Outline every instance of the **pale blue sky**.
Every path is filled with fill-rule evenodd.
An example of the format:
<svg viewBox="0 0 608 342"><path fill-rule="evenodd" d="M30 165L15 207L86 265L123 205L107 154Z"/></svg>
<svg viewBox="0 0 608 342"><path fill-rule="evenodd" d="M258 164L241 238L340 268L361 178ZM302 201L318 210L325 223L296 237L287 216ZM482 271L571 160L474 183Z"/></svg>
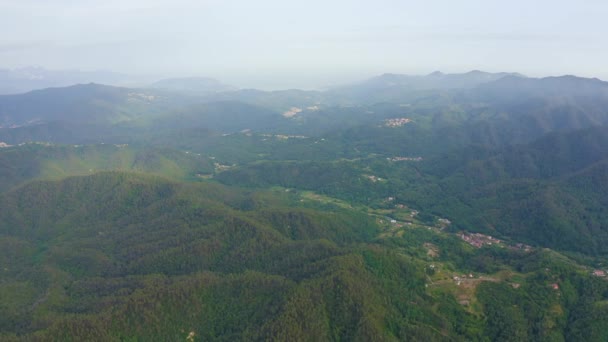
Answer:
<svg viewBox="0 0 608 342"><path fill-rule="evenodd" d="M306 1L246 0L0 0L0 69L36 65L51 68L105 69L129 73L175 76L193 75L214 77L242 86L263 86L269 88L322 86L358 79L385 72L423 74L438 70L446 72L460 72L476 69L491 71L515 71L534 76L572 74L608 79L608 1L592 0L565 1L531 0L494 1L490 0L429 0L425 1L389 0L362 1L358 0L310 0Z"/></svg>

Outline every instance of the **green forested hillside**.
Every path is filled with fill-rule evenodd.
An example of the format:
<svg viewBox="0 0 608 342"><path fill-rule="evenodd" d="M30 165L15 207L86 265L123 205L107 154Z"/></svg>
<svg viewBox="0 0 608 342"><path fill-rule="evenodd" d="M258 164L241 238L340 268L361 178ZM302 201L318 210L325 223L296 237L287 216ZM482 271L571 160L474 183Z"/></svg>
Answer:
<svg viewBox="0 0 608 342"><path fill-rule="evenodd" d="M98 124L119 122L155 112L166 108L171 102L167 95L159 91L131 89L92 84L76 85L69 87L44 89L16 95L0 95L0 127L22 126L33 123L42 122L63 121L75 123L94 123Z"/></svg>
<svg viewBox="0 0 608 342"><path fill-rule="evenodd" d="M229 184L264 187L273 185L314 190L351 201L370 204L377 203L388 197L395 197L417 207L452 219L460 228L510 237L538 245L596 255L605 255L608 221L604 208L606 185L604 177L605 165L608 160L607 128L598 127L569 133L555 133L526 145L519 145L500 149L470 148L418 162L393 162L375 158L347 161L319 162L260 162L228 170L217 175L217 180Z"/></svg>
<svg viewBox="0 0 608 342"><path fill-rule="evenodd" d="M155 117L142 119L145 125L149 125L151 130L155 131L180 128L180 129L197 127L209 129L221 132L237 132L248 129L261 130L274 130L275 127L281 125L281 121L286 119L278 113L274 111L261 107L233 101L216 101L208 103L192 105L182 109L177 110L169 114L164 113Z"/></svg>
<svg viewBox="0 0 608 342"><path fill-rule="evenodd" d="M16 286L28 285L20 295L4 302L3 332L23 334L39 331L28 338L111 339L131 337L158 340L184 338L193 330L199 339L252 339L316 336L322 339L355 337L396 337L405 333L438 336L418 315L407 311L387 312L382 303L395 294L400 302L425 299L420 265L380 247L357 245L373 238L379 229L373 221L359 214L342 210L325 213L286 207L273 209L274 195L247 195L217 186L179 184L148 176L116 173L101 173L93 176L70 178L60 182L37 182L8 193L0 200L3 208L0 229L3 244L22 248L2 250L4 270L0 292L8 296ZM374 277L374 260L396 263L386 280ZM394 331L387 330L387 326L405 318L413 322ZM421 307L413 311L425 312L429 310Z"/></svg>
<svg viewBox="0 0 608 342"><path fill-rule="evenodd" d="M473 72L461 75L432 74L421 78L387 74L359 84L325 91L276 91L241 90L221 93L144 90L88 85L0 97L0 263L0 340L35 341L309 340L314 341L388 340L471 341L605 341L607 328L608 273L608 111L605 81L568 77L537 79L514 75Z"/></svg>
<svg viewBox="0 0 608 342"><path fill-rule="evenodd" d="M299 195L285 191L247 193L218 185L178 183L139 174L111 172L56 181L34 182L0 196L0 261L3 271L0 283L1 308L0 331L4 340L181 340L189 337L194 340L482 340L531 338L537 340L553 340L571 336L599 338L608 321L598 316L608 291L608 282L591 277L575 263L540 250L526 253L497 248L472 249L451 235L414 227L401 236L378 238L384 229L375 218L361 211L332 206L324 210L298 208ZM451 279L453 272L491 272L472 280L462 288ZM427 256L425 251L430 243L440 256ZM550 288L551 282L561 285L560 293ZM462 297L477 304L461 305ZM429 272L431 262L440 268ZM470 286L478 292L470 297ZM507 313L501 307L514 307Z"/></svg>
<svg viewBox="0 0 608 342"><path fill-rule="evenodd" d="M487 231L494 231L549 247L591 254L606 254L606 232L608 217L603 209L606 186L604 179L605 165L608 160L608 141L605 126L569 133L551 134L530 144L511 147L496 152L477 160L470 160L453 170L441 165L444 161L439 157L423 166L426 171L441 176L439 183L452 203L463 202L468 209L444 201L436 208L447 215Z"/></svg>
<svg viewBox="0 0 608 342"><path fill-rule="evenodd" d="M213 172L213 165L209 159L196 154L168 149L106 144L100 145L51 145L40 143L32 143L0 149L0 192L7 190L34 179L58 179L73 175L86 175L105 170L113 170L134 171L162 175L176 179L195 179L198 174L208 174Z"/></svg>

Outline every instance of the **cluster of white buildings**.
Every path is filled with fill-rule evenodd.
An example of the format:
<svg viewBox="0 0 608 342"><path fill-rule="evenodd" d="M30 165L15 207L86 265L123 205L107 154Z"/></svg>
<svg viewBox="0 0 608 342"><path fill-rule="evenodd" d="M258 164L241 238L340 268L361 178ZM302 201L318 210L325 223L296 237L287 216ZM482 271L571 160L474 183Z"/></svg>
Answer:
<svg viewBox="0 0 608 342"><path fill-rule="evenodd" d="M383 124L387 127L400 127L411 122L412 122L412 120L408 118L394 118L390 119L386 119Z"/></svg>

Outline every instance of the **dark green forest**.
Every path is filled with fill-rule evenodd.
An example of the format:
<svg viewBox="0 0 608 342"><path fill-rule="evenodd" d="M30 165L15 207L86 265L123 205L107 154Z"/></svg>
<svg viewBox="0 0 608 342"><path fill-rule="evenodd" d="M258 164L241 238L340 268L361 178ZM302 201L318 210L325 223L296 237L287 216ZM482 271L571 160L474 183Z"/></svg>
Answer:
<svg viewBox="0 0 608 342"><path fill-rule="evenodd" d="M131 89L89 84L0 97L0 340L5 341L511 341L607 341L608 332L608 84L602 81L568 76L537 79L514 74L473 73L419 77L386 74L358 84L321 91L272 91L228 89L206 93L178 84L169 88Z"/></svg>

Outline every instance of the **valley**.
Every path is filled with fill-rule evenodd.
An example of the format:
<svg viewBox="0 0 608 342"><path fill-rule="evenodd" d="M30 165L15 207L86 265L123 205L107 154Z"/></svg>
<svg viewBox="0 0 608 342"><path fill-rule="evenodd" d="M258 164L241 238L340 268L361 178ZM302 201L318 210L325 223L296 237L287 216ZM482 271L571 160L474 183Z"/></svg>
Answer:
<svg viewBox="0 0 608 342"><path fill-rule="evenodd" d="M463 74L383 75L353 85L321 91L275 91L241 90L208 79L168 80L144 90L88 84L0 96L0 317L0 339L8 341L85 340L258 340L601 341L607 339L608 264L608 82L568 76L538 79L515 74L473 72Z"/></svg>

